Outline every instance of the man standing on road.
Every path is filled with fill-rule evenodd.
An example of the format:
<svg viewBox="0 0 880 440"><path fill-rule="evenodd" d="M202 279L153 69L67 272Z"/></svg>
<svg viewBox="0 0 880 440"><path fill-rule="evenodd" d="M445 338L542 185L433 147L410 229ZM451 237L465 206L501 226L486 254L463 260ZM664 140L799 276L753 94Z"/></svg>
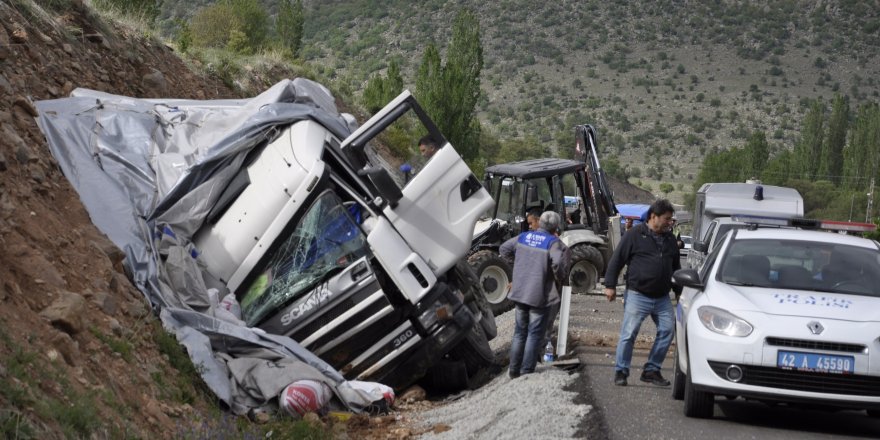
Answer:
<svg viewBox="0 0 880 440"><path fill-rule="evenodd" d="M656 200L648 210L647 221L635 226L625 234L609 262L605 276L605 294L610 302L616 299L616 284L622 267L627 266L626 289L624 296L624 316L616 352L615 384L619 386L627 385L634 343L641 324L647 316L651 317L657 327L656 337L640 378L641 381L667 387L671 383L659 373L673 337L674 327L674 315L669 293L670 289L675 289L676 295L680 294L681 288L672 284L672 273L680 268L679 250L671 230L673 223L674 208L668 200Z"/></svg>
<svg viewBox="0 0 880 440"><path fill-rule="evenodd" d="M538 229L534 231L526 231L502 244L499 250L502 257L513 262L513 274L512 286L508 298L515 303L515 327L510 352L509 376L513 378L534 372L542 346L545 341L545 334L551 306L560 302L560 293L557 289L556 280L562 280L569 263L570 253L557 236L561 220L560 214L548 210L540 216Z"/></svg>

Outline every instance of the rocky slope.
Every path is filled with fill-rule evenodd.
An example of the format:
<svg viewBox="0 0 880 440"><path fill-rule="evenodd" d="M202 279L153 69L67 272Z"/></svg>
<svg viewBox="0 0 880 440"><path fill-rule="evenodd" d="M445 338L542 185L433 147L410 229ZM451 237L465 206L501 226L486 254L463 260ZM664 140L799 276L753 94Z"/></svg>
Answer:
<svg viewBox="0 0 880 440"><path fill-rule="evenodd" d="M170 365L168 355L156 347L163 333L141 294L127 280L121 266L123 254L93 226L78 197L59 170L35 121L34 101L66 96L77 86L130 96L147 97L218 98L239 97L221 82L193 74L169 48L123 29L101 24L80 5L56 18L21 5L25 2L0 2L0 221L0 427L7 438L48 438L65 437L120 438L125 437L158 438L179 432L182 420L197 418L198 402L174 382L181 374Z"/></svg>

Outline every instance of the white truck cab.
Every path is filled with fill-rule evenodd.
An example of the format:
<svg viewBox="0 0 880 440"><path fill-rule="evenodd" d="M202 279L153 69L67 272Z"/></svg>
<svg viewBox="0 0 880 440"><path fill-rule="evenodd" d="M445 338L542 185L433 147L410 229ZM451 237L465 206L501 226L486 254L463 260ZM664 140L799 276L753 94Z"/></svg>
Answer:
<svg viewBox="0 0 880 440"><path fill-rule="evenodd" d="M475 279L460 262L469 250L474 223L494 202L453 147L446 140L407 90L347 138L339 140L317 120L307 119L295 122L253 152L193 240L209 273L238 297L246 324L291 337L352 379L378 381L397 388L410 385L447 354L464 359L469 372L494 360L487 340L495 336L494 318L475 285ZM416 114L405 122L417 121L443 146L414 177L403 180L394 161L373 145L374 139L405 114Z"/></svg>

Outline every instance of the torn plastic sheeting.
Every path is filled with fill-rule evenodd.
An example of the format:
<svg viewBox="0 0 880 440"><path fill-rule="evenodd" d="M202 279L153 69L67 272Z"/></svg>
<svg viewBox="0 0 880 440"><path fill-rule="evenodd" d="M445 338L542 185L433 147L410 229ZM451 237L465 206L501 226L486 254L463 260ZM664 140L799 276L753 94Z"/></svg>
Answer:
<svg viewBox="0 0 880 440"><path fill-rule="evenodd" d="M202 375L209 387L238 414L260 401L231 390L229 371L216 357L244 356L251 350L271 350L279 359L295 357L321 372L325 379L338 385L334 388L345 404L355 410L368 406L367 395L347 387L340 373L289 338L258 333L254 330L219 321L206 313L211 311L196 265L182 259L192 251L190 239L245 159L246 154L289 124L309 117L344 139L353 129L337 110L333 98L321 84L300 78L280 82L253 99L201 101L173 99L138 99L77 88L70 98L37 102L38 122L58 163L79 194L95 225L126 253L125 265L136 285L157 309L162 309L163 323L172 329L187 348L194 364L206 366ZM168 231L174 240L166 240Z"/></svg>

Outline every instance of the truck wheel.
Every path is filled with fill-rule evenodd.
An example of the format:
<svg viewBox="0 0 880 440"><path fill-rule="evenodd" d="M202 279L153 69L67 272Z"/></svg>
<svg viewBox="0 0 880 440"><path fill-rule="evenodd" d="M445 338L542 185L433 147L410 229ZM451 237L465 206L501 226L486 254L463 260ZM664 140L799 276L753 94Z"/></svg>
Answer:
<svg viewBox="0 0 880 440"><path fill-rule="evenodd" d="M482 328L489 342L497 336L497 328L492 309L483 292L477 288L478 282L478 278L469 264L461 259L456 265L456 272L459 276L457 284L461 285L460 289L463 294L472 291L474 299L467 304L471 310L477 321Z"/></svg>
<svg viewBox="0 0 880 440"><path fill-rule="evenodd" d="M477 322L461 342L450 351L450 357L464 362L466 367L468 376L473 376L482 369L492 366L495 360L494 353L482 328Z"/></svg>
<svg viewBox="0 0 880 440"><path fill-rule="evenodd" d="M579 244L571 247L571 267L569 276L569 280L573 294L587 294L595 288L599 278L598 270L603 266L603 259L599 250L594 247L587 244Z"/></svg>
<svg viewBox="0 0 880 440"><path fill-rule="evenodd" d="M478 278L478 284L490 305L493 315L497 316L513 308L514 304L507 297L508 290L512 277L512 270L509 264L504 260L495 252L491 250L482 250L473 254L468 260Z"/></svg>

